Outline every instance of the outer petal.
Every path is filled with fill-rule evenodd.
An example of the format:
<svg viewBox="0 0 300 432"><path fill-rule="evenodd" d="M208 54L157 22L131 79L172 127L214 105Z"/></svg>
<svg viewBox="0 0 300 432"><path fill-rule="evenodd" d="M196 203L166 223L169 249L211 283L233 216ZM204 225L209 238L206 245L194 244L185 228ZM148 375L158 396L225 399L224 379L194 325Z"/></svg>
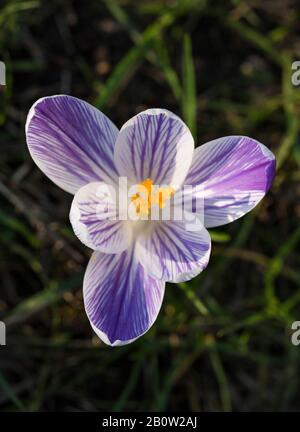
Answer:
<svg viewBox="0 0 300 432"><path fill-rule="evenodd" d="M229 136L206 143L195 150L191 169L185 181L185 185L201 185L201 191L204 195L204 212L205 216L204 223L206 227L213 227L229 223L242 216L256 206L270 188L275 174L276 162L273 153L262 144L251 138L240 136Z"/></svg>
<svg viewBox="0 0 300 432"><path fill-rule="evenodd" d="M190 231L186 229L186 223L183 221L173 221L158 222L153 226L151 231L141 234L137 241L137 252L140 261L149 275L157 279L173 282L180 282L189 280L201 272L207 265L209 260L211 248L211 240L208 231L203 227L194 231Z"/></svg>
<svg viewBox="0 0 300 432"><path fill-rule="evenodd" d="M95 252L90 259L84 279L84 299L86 312L93 328L97 335L107 344L114 346L128 344L147 332L156 319L162 303L164 292L164 283L155 280L145 273L144 269L136 260L134 250L130 249L119 255L111 255Z"/></svg>
<svg viewBox="0 0 300 432"><path fill-rule="evenodd" d="M40 169L57 185L68 192L74 193L82 186L93 181L100 181L111 182L117 174L113 160L113 151L118 131L115 125L103 114L98 110L82 100L66 95L58 95L39 99L31 108L28 115L26 125L26 133L28 148L33 159Z"/></svg>
<svg viewBox="0 0 300 432"><path fill-rule="evenodd" d="M93 182L84 186L77 191L73 200L70 213L70 220L74 231L77 236L84 244L93 249L101 251L105 253L118 253L122 252L129 247L132 239L132 225L127 221L119 220L116 192L113 187L100 182Z"/></svg>
<svg viewBox="0 0 300 432"><path fill-rule="evenodd" d="M194 145L193 138L188 128L179 117L168 111L160 109L149 109L137 115L124 124L120 131L116 143L114 156L116 165L121 175L126 176L135 182L141 182L149 177L156 185L166 184L175 188L183 182L186 176L192 160Z"/></svg>

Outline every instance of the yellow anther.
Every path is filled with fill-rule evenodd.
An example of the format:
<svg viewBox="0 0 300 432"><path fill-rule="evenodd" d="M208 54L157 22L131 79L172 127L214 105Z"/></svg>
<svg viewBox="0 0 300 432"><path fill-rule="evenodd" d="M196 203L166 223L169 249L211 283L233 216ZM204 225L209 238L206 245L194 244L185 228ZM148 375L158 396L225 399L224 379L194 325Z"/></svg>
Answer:
<svg viewBox="0 0 300 432"><path fill-rule="evenodd" d="M165 207L166 203L174 193L174 189L170 186L162 187L155 189L153 185L153 181L148 178L142 182L138 186L138 192L130 198L134 204L136 208L136 212L140 218L148 215L152 205L158 205L160 209Z"/></svg>

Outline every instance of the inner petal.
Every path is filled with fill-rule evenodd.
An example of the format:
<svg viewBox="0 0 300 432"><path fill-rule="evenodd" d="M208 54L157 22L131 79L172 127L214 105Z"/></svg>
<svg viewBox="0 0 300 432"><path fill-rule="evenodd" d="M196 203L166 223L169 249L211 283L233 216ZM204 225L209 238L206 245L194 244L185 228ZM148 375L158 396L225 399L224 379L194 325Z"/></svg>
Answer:
<svg viewBox="0 0 300 432"><path fill-rule="evenodd" d="M156 184L166 184L171 186L178 190L182 184L189 170L193 155L194 149L194 143L192 135L188 128L180 118L169 111L160 109L150 109L140 113L124 124L119 133L116 142L114 150L114 158L116 167L120 175L126 177L135 184L143 181L148 178L152 179Z"/></svg>

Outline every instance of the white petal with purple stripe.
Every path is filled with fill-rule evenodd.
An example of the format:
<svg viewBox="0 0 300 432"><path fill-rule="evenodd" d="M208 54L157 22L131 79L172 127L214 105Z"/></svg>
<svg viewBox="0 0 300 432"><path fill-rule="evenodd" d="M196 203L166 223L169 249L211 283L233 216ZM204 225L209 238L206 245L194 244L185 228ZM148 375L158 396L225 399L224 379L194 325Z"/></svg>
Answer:
<svg viewBox="0 0 300 432"><path fill-rule="evenodd" d="M128 344L148 331L156 319L162 303L164 292L165 284L155 280L145 273L143 268L136 259L134 251L132 248L119 255L110 255L95 251L90 260L84 279L84 286L83 290L85 307L88 317L95 332L105 343L114 346Z"/></svg>
<svg viewBox="0 0 300 432"><path fill-rule="evenodd" d="M134 182L141 182L149 177L155 185L168 185L174 187L180 186L186 176L192 160L194 145L193 138L188 128L181 119L169 111L160 109L149 109L137 115L124 124L120 131L116 142L115 151L115 163L119 171L120 175L126 176Z"/></svg>
<svg viewBox="0 0 300 432"><path fill-rule="evenodd" d="M113 187L100 182L93 182L77 190L72 203L70 214L70 220L74 231L77 236L84 244L93 249L101 251L105 253L120 253L129 247L132 239L132 226L129 221L119 220L119 215L117 207L117 198Z"/></svg>
<svg viewBox="0 0 300 432"><path fill-rule="evenodd" d="M113 159L114 146L118 132L117 128L105 115L95 108L82 100L66 95L58 95L39 99L31 108L28 115L26 125L26 133L28 148L33 159L40 169L57 185L68 192L74 193L82 186L93 181L113 182L117 174Z"/></svg>
<svg viewBox="0 0 300 432"><path fill-rule="evenodd" d="M270 188L275 174L276 162L273 153L262 144L251 138L240 136L229 136L206 143L195 150L192 165L185 181L186 185L201 185L200 190L204 197L204 223L206 227L213 227L229 223L244 215L256 206Z"/></svg>
<svg viewBox="0 0 300 432"><path fill-rule="evenodd" d="M208 265L211 248L211 240L208 231L203 227L193 231L187 230L185 221L174 221L169 221L159 222L153 225L150 230L141 234L137 241L137 253L140 261L148 274L157 279L173 282L179 282L186 281L192 278L202 271Z"/></svg>

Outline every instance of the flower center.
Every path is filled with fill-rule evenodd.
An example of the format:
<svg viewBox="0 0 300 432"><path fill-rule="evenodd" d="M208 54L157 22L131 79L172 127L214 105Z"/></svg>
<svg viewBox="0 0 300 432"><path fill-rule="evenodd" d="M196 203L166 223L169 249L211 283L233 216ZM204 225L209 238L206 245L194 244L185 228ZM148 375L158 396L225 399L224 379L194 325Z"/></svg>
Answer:
<svg viewBox="0 0 300 432"><path fill-rule="evenodd" d="M151 207L156 204L161 210L165 207L167 202L171 197L174 193L174 189L170 186L166 186L158 187L153 185L153 182L149 177L142 182L138 184L137 189L137 193L132 196L131 200L135 206L135 210L137 214L140 218L148 216L151 211Z"/></svg>

